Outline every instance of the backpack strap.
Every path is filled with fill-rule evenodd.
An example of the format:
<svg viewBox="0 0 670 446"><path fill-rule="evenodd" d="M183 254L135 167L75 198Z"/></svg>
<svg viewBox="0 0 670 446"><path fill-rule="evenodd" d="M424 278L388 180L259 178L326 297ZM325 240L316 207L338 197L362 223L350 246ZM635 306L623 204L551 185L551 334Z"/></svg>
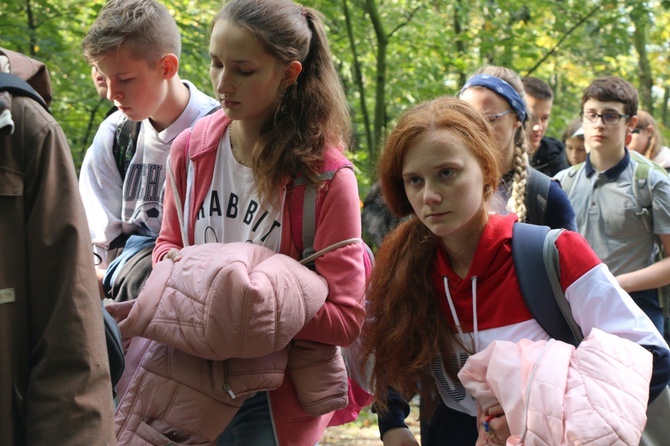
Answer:
<svg viewBox="0 0 670 446"><path fill-rule="evenodd" d="M544 225L545 221L545 216L549 191L551 183L551 179L534 168L529 166L527 170L528 174L526 196L531 199L526 199L527 211L527 216L526 221L533 224L540 225Z"/></svg>
<svg viewBox="0 0 670 446"><path fill-rule="evenodd" d="M16 95L28 97L39 103L48 113L49 109L43 98L25 81L13 74L2 72L0 72L0 91L5 91L11 93L12 95Z"/></svg>
<svg viewBox="0 0 670 446"><path fill-rule="evenodd" d="M564 294L560 285L560 273L558 253L554 242L562 230L551 230L547 227L516 222L513 227L512 248L512 254L517 278L525 303L533 316L544 330L554 338L577 346L582 337L581 331L575 322Z"/></svg>
<svg viewBox="0 0 670 446"><path fill-rule="evenodd" d="M116 162L117 168L121 176L122 180L124 180L131 161L136 151L141 123L141 121L137 122L129 120L125 114L121 121L117 127L115 137L113 143L113 155ZM205 116L209 116L221 108L221 105L217 105L209 110Z"/></svg>
<svg viewBox="0 0 670 446"><path fill-rule="evenodd" d="M136 150L141 124L141 122L130 121L125 114L117 127L112 149L117 168L122 179L125 180L126 174Z"/></svg>
<svg viewBox="0 0 670 446"><path fill-rule="evenodd" d="M560 182L562 188L566 193L569 197L572 190L574 186L576 177L580 170L582 170L585 166L585 161L576 165L571 166L568 171L566 175L564 175Z"/></svg>

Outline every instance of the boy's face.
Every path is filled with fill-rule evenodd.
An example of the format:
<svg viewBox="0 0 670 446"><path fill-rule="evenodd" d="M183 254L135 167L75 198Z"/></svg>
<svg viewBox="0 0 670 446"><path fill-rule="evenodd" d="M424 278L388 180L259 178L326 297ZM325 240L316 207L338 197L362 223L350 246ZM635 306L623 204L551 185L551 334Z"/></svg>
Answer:
<svg viewBox="0 0 670 446"><path fill-rule="evenodd" d="M637 116L626 118L621 116L615 124L604 124L602 116L595 115L609 115L612 117L606 119L616 119L619 115L624 115L624 104L620 102L615 102L611 101L605 102L594 99L589 99L584 103L583 110L583 126L584 130L585 144L587 151L594 151L604 154L613 154L622 152L625 144L627 133L634 128L638 120Z"/></svg>
<svg viewBox="0 0 670 446"><path fill-rule="evenodd" d="M97 63L98 71L106 77L108 90L107 96L131 121L141 121L154 115L165 100L167 92L166 77L162 59L152 66L145 60L136 58L126 47L122 46L106 55Z"/></svg>
<svg viewBox="0 0 670 446"><path fill-rule="evenodd" d="M587 153L585 148L584 139L578 135L577 137L573 137L566 140L565 143L566 154L570 165L575 165L585 161Z"/></svg>
<svg viewBox="0 0 670 446"><path fill-rule="evenodd" d="M526 97L526 102L529 110L534 118L527 132L528 139L533 151L537 150L540 147L541 141L547 130L550 118L553 101L550 99L538 99L528 95Z"/></svg>

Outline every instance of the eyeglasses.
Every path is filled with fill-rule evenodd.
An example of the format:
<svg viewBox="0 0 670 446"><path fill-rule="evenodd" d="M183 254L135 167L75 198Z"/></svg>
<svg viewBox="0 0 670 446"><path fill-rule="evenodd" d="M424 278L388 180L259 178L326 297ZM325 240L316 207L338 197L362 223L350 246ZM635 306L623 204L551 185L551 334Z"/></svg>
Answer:
<svg viewBox="0 0 670 446"><path fill-rule="evenodd" d="M604 125L612 126L616 125L620 122L621 118L629 118L630 116L626 114L622 114L613 112L609 112L600 114L593 112L583 112L583 111L579 113L583 120L585 119L594 124L597 122L598 118L601 118Z"/></svg>
<svg viewBox="0 0 670 446"><path fill-rule="evenodd" d="M485 114L485 115L489 120L492 123L496 122L498 119L505 115L509 113L513 113L514 111L511 109L500 113L494 114Z"/></svg>
<svg viewBox="0 0 670 446"><path fill-rule="evenodd" d="M631 131L632 134L640 134L642 129L638 128L636 128Z"/></svg>

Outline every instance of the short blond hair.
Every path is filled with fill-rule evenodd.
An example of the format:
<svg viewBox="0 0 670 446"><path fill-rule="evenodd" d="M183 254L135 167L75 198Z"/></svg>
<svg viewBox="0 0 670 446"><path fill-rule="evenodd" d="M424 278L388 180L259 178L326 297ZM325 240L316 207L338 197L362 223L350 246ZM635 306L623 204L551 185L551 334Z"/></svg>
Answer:
<svg viewBox="0 0 670 446"><path fill-rule="evenodd" d="M177 24L165 6L154 0L110 0L102 9L81 43L86 60L91 64L95 64L112 51L119 49L123 44L136 58L146 60L151 66L167 54L173 54L179 57L181 52L181 38Z"/></svg>

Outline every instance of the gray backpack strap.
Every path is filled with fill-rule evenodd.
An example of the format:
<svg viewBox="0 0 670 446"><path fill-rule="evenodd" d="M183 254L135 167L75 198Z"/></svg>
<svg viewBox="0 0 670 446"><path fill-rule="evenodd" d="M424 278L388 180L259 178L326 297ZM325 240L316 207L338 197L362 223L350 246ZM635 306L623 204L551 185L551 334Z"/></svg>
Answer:
<svg viewBox="0 0 670 446"><path fill-rule="evenodd" d="M576 346L581 338L577 335L566 315L573 319L568 304L560 285L558 255L554 242L562 230L551 230L547 227L518 222L513 226L512 247L512 255L518 283L525 303L530 312L541 327L546 332L553 338L572 344ZM566 313L565 304L568 309Z"/></svg>
<svg viewBox="0 0 670 446"><path fill-rule="evenodd" d="M579 172L585 167L585 161L576 165L572 166L560 181L561 187L566 193L569 198L575 183L576 177Z"/></svg>
<svg viewBox="0 0 670 446"><path fill-rule="evenodd" d="M308 183L302 178L297 178L294 182L294 186L303 184L305 188L302 206L302 225L301 229L302 233L301 237L302 241L302 259L312 258L315 252L313 245L314 245L316 222L316 209L317 191L316 187ZM327 171L320 174L319 179L322 181L330 181L338 171ZM306 264L312 269L311 262Z"/></svg>
<svg viewBox="0 0 670 446"><path fill-rule="evenodd" d="M545 225L545 216L549 191L551 182L550 178L533 168L529 166L527 170L528 175L526 189L526 201L527 215L526 222L539 225Z"/></svg>
<svg viewBox="0 0 670 446"><path fill-rule="evenodd" d="M561 229L552 229L546 235L543 247L543 256L544 264L552 289L554 297L575 339L579 342L584 338L583 334L572 313L570 305L562 289L560 282L560 272L559 253L555 243L558 237L563 230Z"/></svg>

